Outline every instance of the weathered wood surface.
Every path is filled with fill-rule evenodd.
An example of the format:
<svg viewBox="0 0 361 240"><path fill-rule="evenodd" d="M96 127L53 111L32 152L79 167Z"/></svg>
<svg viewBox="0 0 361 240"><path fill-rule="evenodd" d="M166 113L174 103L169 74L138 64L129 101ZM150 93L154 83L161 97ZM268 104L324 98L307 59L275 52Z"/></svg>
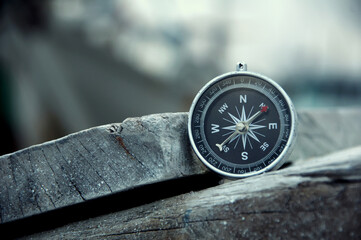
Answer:
<svg viewBox="0 0 361 240"><path fill-rule="evenodd" d="M287 168L253 177L225 183L218 186L200 191L182 195L126 210L67 225L57 229L26 237L28 239L361 239L361 146L322 157L314 158L310 161L295 164Z"/></svg>
<svg viewBox="0 0 361 240"><path fill-rule="evenodd" d="M54 141L35 146L10 154L0 157L0 222L5 223L79 203L89 200L128 190L136 187L188 176L203 174L208 172L192 154L187 135L187 113L175 113L173 114L160 114L128 119L120 124L112 124L98 127L79 132ZM361 140L355 132L361 133L359 121L361 114L361 109L342 110L304 111L299 112L299 130L298 139L290 161L322 155L348 147L360 145Z"/></svg>
<svg viewBox="0 0 361 240"><path fill-rule="evenodd" d="M3 223L81 202L139 186L156 182L204 172L204 168L193 159L188 143L186 122L187 114L160 114L139 118L129 119L120 124L112 124L89 129L63 138L36 146L12 154L1 156L0 161L0 222Z"/></svg>
<svg viewBox="0 0 361 240"><path fill-rule="evenodd" d="M361 132L361 108L354 109L340 108L336 108L334 109L314 109L299 111L298 114L299 121L298 136L295 148L290 157L290 161L301 160L316 156L320 156L344 149L359 145L361 145L361 140L360 136Z"/></svg>

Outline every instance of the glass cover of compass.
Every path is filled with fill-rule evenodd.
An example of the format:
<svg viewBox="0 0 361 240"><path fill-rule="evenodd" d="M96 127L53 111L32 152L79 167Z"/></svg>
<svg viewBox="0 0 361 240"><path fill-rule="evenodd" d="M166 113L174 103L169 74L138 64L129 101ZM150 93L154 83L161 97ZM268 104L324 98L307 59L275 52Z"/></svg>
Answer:
<svg viewBox="0 0 361 240"><path fill-rule="evenodd" d="M207 167L221 175L232 178L240 178L255 175L278 168L281 166L290 153L296 134L296 113L293 105L287 94L276 82L260 74L246 71L246 64L239 64L236 71L216 77L205 85L196 96L190 109L188 127L189 136L192 147L197 156Z"/></svg>

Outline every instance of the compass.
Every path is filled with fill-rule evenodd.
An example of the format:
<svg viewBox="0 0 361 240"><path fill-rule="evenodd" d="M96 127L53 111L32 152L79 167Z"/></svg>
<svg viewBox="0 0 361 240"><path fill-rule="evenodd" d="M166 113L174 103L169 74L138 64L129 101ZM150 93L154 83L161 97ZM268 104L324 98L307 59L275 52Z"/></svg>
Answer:
<svg viewBox="0 0 361 240"><path fill-rule="evenodd" d="M206 84L197 94L191 106L188 125L189 138L193 149L197 156L207 167L221 175L232 178L241 178L259 174L280 167L290 153L295 139L297 117L293 104L284 90L275 82L269 78L259 74L247 71L247 65L240 62L237 66L237 71L224 74L215 78Z"/></svg>

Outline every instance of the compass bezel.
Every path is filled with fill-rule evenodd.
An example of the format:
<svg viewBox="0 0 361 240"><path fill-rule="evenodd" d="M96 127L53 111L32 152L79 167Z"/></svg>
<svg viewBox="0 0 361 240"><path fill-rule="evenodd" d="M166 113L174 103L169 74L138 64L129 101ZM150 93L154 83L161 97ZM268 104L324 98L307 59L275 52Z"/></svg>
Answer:
<svg viewBox="0 0 361 240"><path fill-rule="evenodd" d="M287 94L280 85L270 78L265 76L258 73L247 71L236 71L223 74L214 78L202 87L196 95L194 99L190 108L189 114L188 125L188 133L191 145L193 150L197 156L199 160L211 170L225 177L230 178L242 178L256 175L273 170L275 170L282 166L285 161L291 152L294 145L297 133L297 115L293 104L291 100ZM283 150L279 155L272 163L261 169L257 171L253 171L241 174L225 172L209 163L202 155L199 151L194 139L193 140L192 122L194 111L198 102L204 93L212 86L220 81L227 78L235 77L237 76L249 76L262 79L274 87L282 96L285 100L289 110L291 116L290 127L290 134L285 146Z"/></svg>

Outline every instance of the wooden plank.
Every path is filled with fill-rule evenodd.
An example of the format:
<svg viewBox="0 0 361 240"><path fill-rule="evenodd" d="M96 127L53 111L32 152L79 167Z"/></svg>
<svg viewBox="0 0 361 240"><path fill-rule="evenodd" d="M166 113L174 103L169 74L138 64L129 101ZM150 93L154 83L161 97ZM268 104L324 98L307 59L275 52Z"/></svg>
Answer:
<svg viewBox="0 0 361 240"><path fill-rule="evenodd" d="M298 239L302 238L311 239L361 239L361 146L296 164L288 168L254 177L228 182L222 185L196 192L189 193L168 199L91 219L71 224L46 232L29 236L29 239Z"/></svg>
<svg viewBox="0 0 361 240"><path fill-rule="evenodd" d="M317 109L303 110L298 112L299 121L297 142L293 152L290 157L290 161L303 160L316 156L320 156L341 150L346 148L350 148L361 144L361 139L358 134L361 134L361 126L360 122L361 116L361 108L332 108L330 109Z"/></svg>
<svg viewBox="0 0 361 240"><path fill-rule="evenodd" d="M178 178L203 174L207 171L194 156L190 148L187 133L187 113L170 113L151 115L139 118L130 118L121 123L106 125L93 128L70 135L63 138L32 147L0 157L0 222L5 223L44 213L65 207L128 190L137 187ZM359 120L361 116L361 109L345 110L309 111L299 111L299 134L294 153L290 161L323 155L344 148L361 144L361 140L355 132L360 132Z"/></svg>
<svg viewBox="0 0 361 240"><path fill-rule="evenodd" d="M187 114L161 114L126 120L121 124L114 124L97 127L76 133L54 141L49 142L0 157L0 222L3 223L56 209L143 185L166 180L205 172L204 168L192 157L189 148L186 123Z"/></svg>

